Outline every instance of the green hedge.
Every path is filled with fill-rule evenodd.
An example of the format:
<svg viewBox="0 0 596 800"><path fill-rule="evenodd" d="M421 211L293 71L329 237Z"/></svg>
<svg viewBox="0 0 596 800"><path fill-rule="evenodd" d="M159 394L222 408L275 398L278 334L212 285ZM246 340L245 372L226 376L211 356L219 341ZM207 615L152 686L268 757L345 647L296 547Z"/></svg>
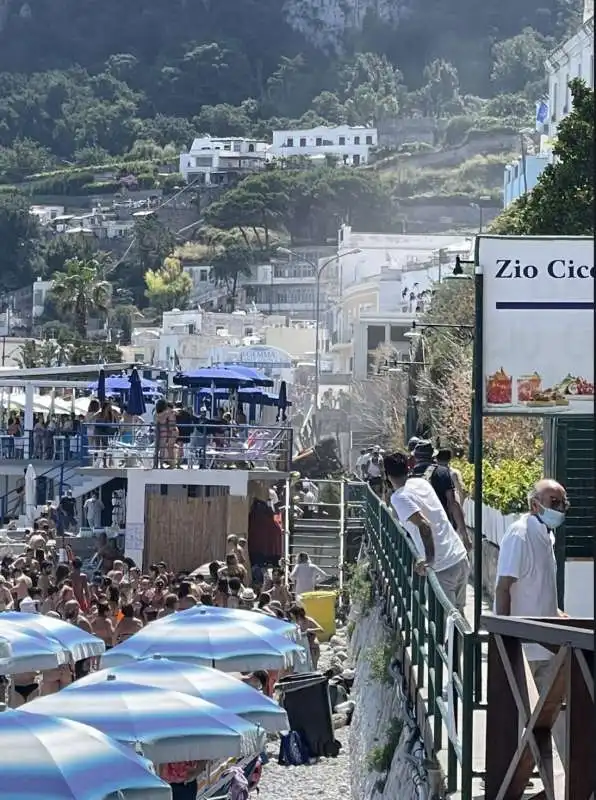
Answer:
<svg viewBox="0 0 596 800"><path fill-rule="evenodd" d="M483 501L486 505L499 511L504 515L527 512L527 495L535 483L542 477L543 469L541 460L528 461L513 459L506 459L494 464L486 459L483 462ZM460 470L466 487L472 497L474 496L474 466L466 462L456 462L452 465Z"/></svg>

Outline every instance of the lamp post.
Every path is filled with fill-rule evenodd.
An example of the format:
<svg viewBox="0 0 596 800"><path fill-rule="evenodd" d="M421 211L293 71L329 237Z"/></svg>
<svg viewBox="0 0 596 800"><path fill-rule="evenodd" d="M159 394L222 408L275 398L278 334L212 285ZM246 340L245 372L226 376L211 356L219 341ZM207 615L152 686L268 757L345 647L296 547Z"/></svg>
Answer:
<svg viewBox="0 0 596 800"><path fill-rule="evenodd" d="M484 204L492 199L488 196L481 196L478 203L474 202L470 203L470 207L478 209L479 215L479 225L478 232L480 235L483 231L483 212Z"/></svg>
<svg viewBox="0 0 596 800"><path fill-rule="evenodd" d="M282 247L278 247L277 252L292 256L302 260L312 267L315 278L315 413L319 406L319 390L320 370L319 366L320 356L319 332L320 326L320 291L322 274L328 265L346 256L360 253L362 251L357 248L333 256L326 260L320 265L302 254L287 248Z"/></svg>

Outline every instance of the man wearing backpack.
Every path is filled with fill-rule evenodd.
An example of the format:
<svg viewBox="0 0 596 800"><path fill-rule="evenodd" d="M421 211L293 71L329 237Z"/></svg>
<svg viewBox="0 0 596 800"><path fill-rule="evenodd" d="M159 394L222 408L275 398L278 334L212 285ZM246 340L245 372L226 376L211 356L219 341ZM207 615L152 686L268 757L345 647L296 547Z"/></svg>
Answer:
<svg viewBox="0 0 596 800"><path fill-rule="evenodd" d="M407 455L398 452L384 458L385 472L394 490L391 499L391 505L398 519L407 532L418 554L415 569L420 574L425 574L428 567L432 569L446 596L463 616L466 602L466 590L470 567L466 549L457 533L451 524L443 507L429 480L422 477L409 477Z"/></svg>
<svg viewBox="0 0 596 800"><path fill-rule="evenodd" d="M434 458L434 449L432 444L428 439L417 442L413 452L414 464L410 471L410 476L424 478L430 483L443 507L451 524L459 535L467 551L472 550L472 543L467 530L462 508L456 494L454 483L449 466L437 464Z"/></svg>

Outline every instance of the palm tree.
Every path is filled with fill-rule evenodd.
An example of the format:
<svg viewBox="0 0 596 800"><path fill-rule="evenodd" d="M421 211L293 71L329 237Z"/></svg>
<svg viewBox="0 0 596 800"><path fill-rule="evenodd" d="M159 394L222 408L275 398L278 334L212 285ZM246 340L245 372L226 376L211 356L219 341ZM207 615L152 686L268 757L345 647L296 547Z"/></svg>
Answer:
<svg viewBox="0 0 596 800"><path fill-rule="evenodd" d="M74 326L78 335L83 340L86 336L88 319L94 311L107 312L110 305L112 290L111 284L103 278L105 271L104 265L96 259L83 260L76 258L65 262L66 272L56 272L53 278L52 292L57 302L64 310L72 313L74 317Z"/></svg>

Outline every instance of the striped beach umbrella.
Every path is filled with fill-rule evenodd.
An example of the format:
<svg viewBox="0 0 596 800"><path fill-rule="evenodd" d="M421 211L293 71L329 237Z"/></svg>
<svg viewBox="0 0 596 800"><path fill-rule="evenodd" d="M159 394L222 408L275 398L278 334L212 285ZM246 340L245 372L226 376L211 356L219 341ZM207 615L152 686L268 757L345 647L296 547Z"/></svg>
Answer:
<svg viewBox="0 0 596 800"><path fill-rule="evenodd" d="M124 642L105 653L101 662L102 667L111 667L154 655L216 668L226 672L246 672L262 669L283 669L292 665L294 654L304 650L299 644L256 623L216 622L208 620L198 624L177 624L173 622L166 626L159 621L150 624Z"/></svg>
<svg viewBox="0 0 596 800"><path fill-rule="evenodd" d="M135 753L133 749L120 745L97 730L73 721L28 713L18 710L3 710L0 717L0 800L108 800L171 800L171 787L155 775L149 762Z"/></svg>
<svg viewBox="0 0 596 800"><path fill-rule="evenodd" d="M100 656L105 652L105 643L97 637L63 620L39 614L33 614L18 612L5 612L0 617L0 622L4 623L9 622L22 632L31 636L41 637L45 639L49 637L59 643L71 656L74 661Z"/></svg>
<svg viewBox="0 0 596 800"><path fill-rule="evenodd" d="M89 725L123 744L141 747L143 754L155 763L162 763L240 757L261 751L264 733L247 721L208 702L182 693L123 681L111 674L107 674L102 682L91 685L79 686L77 681L56 694L38 698L21 707L25 713L59 716Z"/></svg>
<svg viewBox="0 0 596 800"><path fill-rule="evenodd" d="M0 614L0 640L9 643L11 650L11 657L5 660L3 668L4 674L17 675L23 673L54 669L70 661L70 655L66 648L55 639L37 634L26 633L20 628L5 620L5 614Z"/></svg>
<svg viewBox="0 0 596 800"><path fill-rule="evenodd" d="M237 678L214 669L154 656L111 669L92 673L76 682L79 688L89 685L105 682L108 674L113 674L121 681L173 691L178 691L207 701L227 711L237 715L269 732L288 731L289 725L286 713L277 703Z"/></svg>

